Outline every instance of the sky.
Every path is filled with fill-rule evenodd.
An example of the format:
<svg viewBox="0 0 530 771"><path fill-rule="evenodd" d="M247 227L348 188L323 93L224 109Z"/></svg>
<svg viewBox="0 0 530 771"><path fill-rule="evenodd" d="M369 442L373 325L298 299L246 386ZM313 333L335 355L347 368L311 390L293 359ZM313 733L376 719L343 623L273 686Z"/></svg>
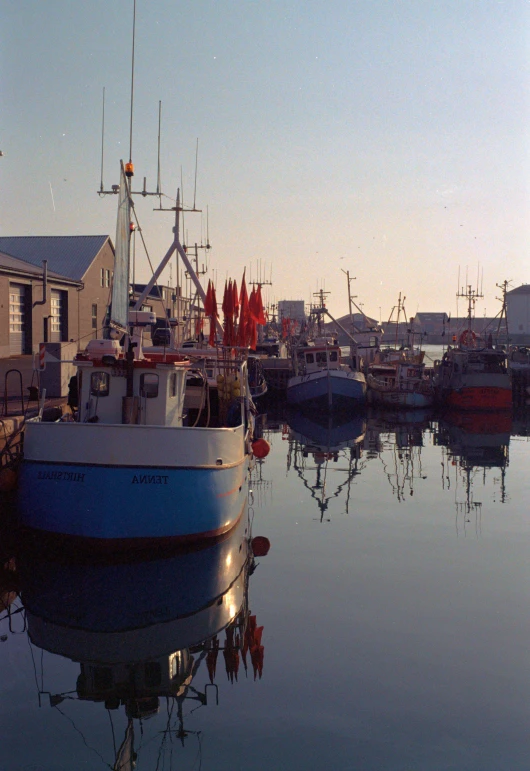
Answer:
<svg viewBox="0 0 530 771"><path fill-rule="evenodd" d="M465 303L455 295L467 282L484 293L475 306L477 315L495 315L500 309L498 284L509 279L511 288L530 282L530 119L530 1L516 0L137 0L136 17L132 157L136 171L134 189L156 189L158 114L161 100L161 175L164 207L174 205L177 188L183 188L184 204L204 211L184 216L184 241L199 244L209 231L208 273L222 289L226 277L265 278L264 296L271 304L283 299L315 300L314 294L324 288L330 312L338 317L348 311L347 270L355 300L370 317L388 319L401 293L408 314L432 311L465 314ZM16 0L0 0L0 231L0 235L58 235L109 234L115 240L116 198L97 196L101 177L103 88L105 92L104 186L119 182L119 160L129 160L133 0ZM158 199L137 197L136 209L151 260L157 264L172 241L173 213L152 211ZM137 247L136 281L149 279L148 260Z"/></svg>

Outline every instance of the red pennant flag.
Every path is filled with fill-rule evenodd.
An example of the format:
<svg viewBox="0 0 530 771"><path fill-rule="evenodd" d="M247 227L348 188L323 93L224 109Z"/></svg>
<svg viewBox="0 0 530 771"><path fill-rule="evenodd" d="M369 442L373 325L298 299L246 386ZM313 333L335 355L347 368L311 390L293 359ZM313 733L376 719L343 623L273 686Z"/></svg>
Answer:
<svg viewBox="0 0 530 771"><path fill-rule="evenodd" d="M263 305L261 290L261 285L258 284L256 301L257 319L257 323L261 325L265 325L267 321L266 316Z"/></svg>

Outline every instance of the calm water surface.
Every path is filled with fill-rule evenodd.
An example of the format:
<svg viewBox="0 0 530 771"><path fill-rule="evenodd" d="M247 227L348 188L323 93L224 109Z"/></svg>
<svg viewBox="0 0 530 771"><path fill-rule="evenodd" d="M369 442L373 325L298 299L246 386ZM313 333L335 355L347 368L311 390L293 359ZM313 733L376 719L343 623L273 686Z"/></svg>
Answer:
<svg viewBox="0 0 530 771"><path fill-rule="evenodd" d="M427 414L367 415L335 427L276 409L260 419L272 452L253 472L250 514L253 536L267 536L271 545L267 556L247 559L246 522L225 542L203 553L154 559L133 565L80 565L32 559L25 552L14 554L16 598L1 623L3 671L1 695L2 744L0 769L8 771L126 768L129 739L137 754L136 769L271 770L343 769L413 771L528 769L530 753L530 597L529 442L527 417L457 416L441 421ZM234 652L243 627L220 628L241 608L240 618L254 615L256 628L245 660ZM215 674L201 635L217 631L218 652ZM169 677L188 675L181 684L168 689Z"/></svg>

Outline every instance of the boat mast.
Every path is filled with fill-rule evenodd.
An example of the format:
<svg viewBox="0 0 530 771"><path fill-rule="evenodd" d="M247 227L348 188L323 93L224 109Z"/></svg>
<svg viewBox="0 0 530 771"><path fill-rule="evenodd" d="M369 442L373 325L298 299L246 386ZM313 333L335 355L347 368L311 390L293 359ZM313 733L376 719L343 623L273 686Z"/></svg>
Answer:
<svg viewBox="0 0 530 771"><path fill-rule="evenodd" d="M407 319L404 305L406 297L401 298L401 293L400 291L398 298L397 312L396 327L395 346L397 347L398 343L399 329L399 325L402 312L405 318L406 323ZM395 305L392 309L389 319L389 323L390 323L396 307Z"/></svg>
<svg viewBox="0 0 530 771"><path fill-rule="evenodd" d="M456 295L457 298L461 297L466 299L468 303L468 313L467 317L468 329L471 333L472 329L472 323L473 315L475 307L477 300L483 298L483 294L477 290L473 290L471 285L469 283L464 291L463 287Z"/></svg>
<svg viewBox="0 0 530 771"><path fill-rule="evenodd" d="M312 294L319 299L319 306L313 309L313 313L317 316L318 334L320 336L322 336L322 315L327 312L325 301L325 297L331 293L329 292L325 292L322 288L317 292Z"/></svg>
<svg viewBox="0 0 530 771"><path fill-rule="evenodd" d="M501 298L502 305L501 310L499 314L499 319L497 331L497 337L500 337L501 324L504 317L506 332L506 342L509 343L509 332L508 323L507 308L506 297L510 281L505 280L500 284L495 285L502 290L502 300Z"/></svg>
<svg viewBox="0 0 530 771"><path fill-rule="evenodd" d="M350 289L351 281L356 280L356 277L350 277L349 271L341 270L347 276L348 293L349 311L350 319L352 334L356 331L352 307L353 304L352 299L351 291Z"/></svg>

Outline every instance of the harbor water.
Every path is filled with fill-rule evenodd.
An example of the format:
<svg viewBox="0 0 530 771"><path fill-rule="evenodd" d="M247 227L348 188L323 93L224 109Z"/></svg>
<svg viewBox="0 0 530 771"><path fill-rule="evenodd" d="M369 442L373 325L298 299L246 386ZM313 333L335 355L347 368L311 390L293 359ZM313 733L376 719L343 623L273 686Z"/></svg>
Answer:
<svg viewBox="0 0 530 771"><path fill-rule="evenodd" d="M369 771L523 770L528 768L530 705L530 623L529 414L440 416L416 411L401 413L367 412L333 424L322 416L302 415L273 404L258 419L258 427L272 449L253 469L248 509L236 533L209 551L149 556L111 564L35 553L7 532L3 539L3 585L0 642L3 670L0 704L3 734L0 768L12 771L61 771L74 768L201 769L205 771L314 771L329 768ZM237 613L254 622L255 631L246 656L235 653L243 627L226 628ZM178 687L164 687L167 673L175 678L191 656L194 662ZM220 648L214 667L211 641L203 644L208 629ZM254 542L248 561L244 546L251 536L269 539ZM163 663L157 676L152 660Z"/></svg>

